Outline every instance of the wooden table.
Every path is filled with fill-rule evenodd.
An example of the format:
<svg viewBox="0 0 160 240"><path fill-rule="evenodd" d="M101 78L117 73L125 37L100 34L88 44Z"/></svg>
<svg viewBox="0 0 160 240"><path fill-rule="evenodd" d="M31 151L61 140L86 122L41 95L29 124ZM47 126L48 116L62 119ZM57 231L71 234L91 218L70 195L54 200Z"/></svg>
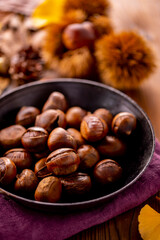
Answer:
<svg viewBox="0 0 160 240"><path fill-rule="evenodd" d="M140 31L145 36L147 36L151 44L154 48L156 53L157 59L157 70L139 89L131 91L125 92L127 94L137 102L143 109L149 117L153 126L155 133L155 135L160 142L160 63L159 59L160 53L160 38L159 27L160 19L157 17L160 16L160 8L158 0L154 0L152 1L146 0L142 7L142 1L138 0L131 4L131 1L123 0L111 0L113 5L113 9L112 16L115 21L115 26L117 30L122 29L132 29L134 28ZM104 223L83 231L72 237L68 240L80 240L78 239L87 240L140 240L141 238L138 231L138 216L141 208L147 203L151 206L156 210L160 212L160 202L153 196L141 205L110 220ZM140 11L138 15L134 15L136 11ZM153 16L154 11L154 17L150 18ZM158 192L157 195L160 195ZM131 8L130 3L132 6Z"/></svg>

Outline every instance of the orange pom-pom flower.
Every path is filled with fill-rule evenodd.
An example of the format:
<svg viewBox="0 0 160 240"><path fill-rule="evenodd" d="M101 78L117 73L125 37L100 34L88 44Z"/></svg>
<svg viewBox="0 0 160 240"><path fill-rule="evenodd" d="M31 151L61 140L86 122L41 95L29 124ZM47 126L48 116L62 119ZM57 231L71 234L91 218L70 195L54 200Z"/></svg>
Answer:
<svg viewBox="0 0 160 240"><path fill-rule="evenodd" d="M118 34L111 34L103 37L98 41L96 42L95 51L95 57L96 55L98 69L101 81L112 86L116 88L123 89L133 89L138 87L143 81L146 78L153 72L155 65L154 61L154 57L152 51L142 37L137 34L133 32L123 32Z"/></svg>

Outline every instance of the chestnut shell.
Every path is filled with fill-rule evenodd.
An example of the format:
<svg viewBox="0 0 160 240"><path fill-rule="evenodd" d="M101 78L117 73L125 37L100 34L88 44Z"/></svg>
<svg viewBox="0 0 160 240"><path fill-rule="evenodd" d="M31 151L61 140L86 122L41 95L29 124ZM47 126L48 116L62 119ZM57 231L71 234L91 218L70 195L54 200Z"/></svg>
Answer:
<svg viewBox="0 0 160 240"><path fill-rule="evenodd" d="M48 132L44 129L40 127L31 127L27 129L27 130L23 135L21 139L23 147L29 151L30 152L34 152L34 153L38 152L42 152L46 147L47 146Z"/></svg>
<svg viewBox="0 0 160 240"><path fill-rule="evenodd" d="M105 137L108 132L108 127L105 121L102 119L94 115L90 114L90 115L85 116L82 121L80 127L80 131L83 138L91 142L95 142L100 140Z"/></svg>
<svg viewBox="0 0 160 240"><path fill-rule="evenodd" d="M64 177L62 177L60 178L63 188L64 191L67 195L76 197L80 196L85 195L91 190L92 182L91 184L91 179L89 175L85 173L76 172Z"/></svg>
<svg viewBox="0 0 160 240"><path fill-rule="evenodd" d="M32 158L31 154L25 149L21 148L13 148L15 149L11 149L4 153L4 157L7 157L11 159L15 164L17 168L22 170L23 169L31 167L32 161L33 161Z"/></svg>
<svg viewBox="0 0 160 240"><path fill-rule="evenodd" d="M17 172L16 166L14 162L8 158L6 157L1 157L0 160L0 183L3 185L7 185L9 184L15 179Z"/></svg>
<svg viewBox="0 0 160 240"><path fill-rule="evenodd" d="M53 172L56 175L66 175L76 171L79 165L80 161L78 154L76 154L75 150L74 150L70 148L62 148L54 151L48 156L46 161L46 165L49 171L49 172Z"/></svg>
<svg viewBox="0 0 160 240"><path fill-rule="evenodd" d="M60 200L61 195L62 191L62 186L61 182L58 178L53 176L50 176L45 178L40 181L37 187L34 195L35 199L35 200L39 201L48 202L54 203Z"/></svg>
<svg viewBox="0 0 160 240"><path fill-rule="evenodd" d="M111 159L105 159L103 160L102 160L98 163L96 165L94 169L94 174L93 172L94 177L98 183L103 184L109 184L113 183L117 181L121 178L122 174L122 169L120 165L115 161Z"/></svg>
<svg viewBox="0 0 160 240"><path fill-rule="evenodd" d="M77 148L77 144L75 138L66 131L65 129L59 127L52 130L52 131L49 136L48 139L48 147L50 151L53 151L59 148L63 148L66 147L75 149Z"/></svg>

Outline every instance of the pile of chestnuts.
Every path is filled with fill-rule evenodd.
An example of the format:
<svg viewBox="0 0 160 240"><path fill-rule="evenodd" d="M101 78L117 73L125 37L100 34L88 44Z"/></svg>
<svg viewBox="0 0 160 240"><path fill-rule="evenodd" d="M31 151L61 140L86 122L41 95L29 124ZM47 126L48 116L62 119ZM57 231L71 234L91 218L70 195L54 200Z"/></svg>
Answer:
<svg viewBox="0 0 160 240"><path fill-rule="evenodd" d="M63 199L67 199L71 202L75 199L79 200L93 192L98 185L98 189L105 189L113 184L118 184L123 175L123 169L116 159L125 155L127 148L127 139L132 135L136 128L137 124L136 116L129 112L120 112L114 116L109 110L102 108L97 109L92 113L78 106L69 106L67 99L62 93L55 91L50 94L41 111L37 107L31 106L24 106L19 109L16 115L14 124L6 127L0 130L0 144L2 156L0 158L0 186L11 188L13 192L18 195L44 202L63 202Z"/></svg>

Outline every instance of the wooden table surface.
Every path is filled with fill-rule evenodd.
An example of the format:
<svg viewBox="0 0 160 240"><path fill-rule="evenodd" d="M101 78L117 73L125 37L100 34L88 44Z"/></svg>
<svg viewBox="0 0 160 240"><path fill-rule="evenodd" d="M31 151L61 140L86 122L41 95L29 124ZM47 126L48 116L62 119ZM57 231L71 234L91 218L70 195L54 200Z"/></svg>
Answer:
<svg viewBox="0 0 160 240"><path fill-rule="evenodd" d="M146 112L150 119L154 129L156 138L160 141L160 62L159 58L160 54L160 31L159 33L160 25L160 8L158 0L137 0L133 2L125 0L111 0L113 7L111 14L117 30L127 29L131 29L138 30L143 36L147 38L155 51L157 59L157 69L153 75L145 82L143 84L139 89L131 91L125 92L127 94L137 102L143 109ZM138 231L138 216L141 208L147 203L151 206L156 210L160 212L160 202L153 196L141 205L110 220L104 223L83 231L72 237L68 240L80 240L78 239L87 240L140 240L141 238Z"/></svg>

